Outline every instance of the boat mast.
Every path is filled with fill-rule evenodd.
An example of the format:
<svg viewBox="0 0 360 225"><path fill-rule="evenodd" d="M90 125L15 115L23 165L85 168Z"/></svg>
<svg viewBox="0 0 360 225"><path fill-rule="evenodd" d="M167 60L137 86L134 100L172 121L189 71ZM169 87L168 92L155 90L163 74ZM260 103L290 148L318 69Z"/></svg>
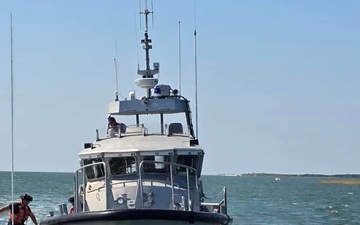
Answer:
<svg viewBox="0 0 360 225"><path fill-rule="evenodd" d="M151 81L153 77L153 76L159 72L159 63L154 63L154 69L150 69L150 49L152 49L152 44L151 46L152 41L149 37L148 32L148 18L149 14L153 14L153 11L149 11L147 8L147 1L145 0L145 7L144 11L140 12L140 14L143 14L145 18L145 22L144 39L140 40L143 45L143 49L145 50L145 52L146 69L141 71L139 68L137 72L138 74L143 76L141 77L145 79L150 78ZM151 89L154 87L148 86L143 86L143 88L147 89L147 98L151 98Z"/></svg>

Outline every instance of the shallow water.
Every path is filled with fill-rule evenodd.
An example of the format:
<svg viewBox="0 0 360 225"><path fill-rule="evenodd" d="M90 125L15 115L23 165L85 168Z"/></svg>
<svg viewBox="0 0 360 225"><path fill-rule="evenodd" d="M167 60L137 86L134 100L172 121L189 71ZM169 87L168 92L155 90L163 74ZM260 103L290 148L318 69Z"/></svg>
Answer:
<svg viewBox="0 0 360 225"><path fill-rule="evenodd" d="M274 177L268 176L257 176L253 177L235 176L202 176L206 196L210 198L217 195L221 190L223 186L227 186L228 202L228 214L233 217L235 225L246 224L252 224L256 225L265 224L339 224L343 225L348 224L360 224L360 185L328 184L320 184L321 177L282 177L280 181L275 181ZM58 205L66 202L68 198L73 192L73 175L70 173L48 173L16 172L14 178L14 195L17 199L20 194L27 193L33 196L34 200L30 205L33 212L39 220L46 217L49 211L54 211L58 210ZM10 172L0 172L0 205L5 205L10 203L11 199L11 193ZM7 213L0 214L0 224L5 224L7 220ZM33 224L29 219L28 224Z"/></svg>

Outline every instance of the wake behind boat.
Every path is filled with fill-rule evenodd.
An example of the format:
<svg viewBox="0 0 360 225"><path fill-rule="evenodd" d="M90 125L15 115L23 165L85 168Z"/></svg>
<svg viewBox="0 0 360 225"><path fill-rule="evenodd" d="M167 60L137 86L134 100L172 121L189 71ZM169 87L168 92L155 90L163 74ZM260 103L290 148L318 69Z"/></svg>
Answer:
<svg viewBox="0 0 360 225"><path fill-rule="evenodd" d="M158 84L158 78L153 78L160 70L159 63L154 63L151 70L149 53L152 42L148 35L148 16L151 12L147 8L141 13L145 18L145 30L144 37L141 41L146 54L146 69L136 71L142 77L135 81L138 86L146 90L146 96L137 100L135 92L131 92L128 99L119 101L116 94L116 101L109 103L109 126L103 136L100 131L96 130L96 140L92 143L85 143L84 148L79 154L81 168L76 171L74 177L74 186L75 212L68 215L66 210L62 210L61 215L48 217L40 222L41 225L74 224L93 224L112 225L125 224L129 225L152 224L162 225L169 224L197 224L201 225L232 224L232 219L227 214L227 199L225 186L220 193L221 201L214 203L204 203L205 196L202 183L200 178L204 156L204 151L199 145L199 141L195 135L193 126L189 101L176 90L165 84ZM139 120L154 115L158 116L159 121L156 131L146 124L142 124ZM183 115L185 123L167 120L166 116L172 114ZM124 121L122 117L134 117L135 125L126 125L115 121Z"/></svg>

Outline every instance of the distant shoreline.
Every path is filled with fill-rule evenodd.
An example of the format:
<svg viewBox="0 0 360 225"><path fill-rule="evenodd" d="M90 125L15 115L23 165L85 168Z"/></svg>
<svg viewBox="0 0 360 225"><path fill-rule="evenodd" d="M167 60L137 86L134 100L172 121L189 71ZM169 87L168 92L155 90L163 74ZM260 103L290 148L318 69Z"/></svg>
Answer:
<svg viewBox="0 0 360 225"><path fill-rule="evenodd" d="M66 172L50 171L14 171L14 173L68 173L72 174L75 172ZM11 171L0 171L0 173L11 173Z"/></svg>
<svg viewBox="0 0 360 225"><path fill-rule="evenodd" d="M231 173L227 173L229 174L203 174L201 175L210 176L235 176L250 177L259 176L280 177L320 177L327 178L325 177L334 178L346 178L353 179L355 178L360 179L360 174L335 174L331 175L319 174L293 174L273 173L241 173L237 174ZM67 173L71 174L74 172L61 172L55 171L57 172L41 171L13 171L16 173ZM0 171L0 173L11 173L11 171Z"/></svg>
<svg viewBox="0 0 360 225"><path fill-rule="evenodd" d="M281 177L322 177L327 178L325 177L334 178L359 178L360 180L360 174L336 174L332 175L318 174L289 174L271 173L243 173L241 174L216 174L219 176L238 176L247 177L262 176Z"/></svg>

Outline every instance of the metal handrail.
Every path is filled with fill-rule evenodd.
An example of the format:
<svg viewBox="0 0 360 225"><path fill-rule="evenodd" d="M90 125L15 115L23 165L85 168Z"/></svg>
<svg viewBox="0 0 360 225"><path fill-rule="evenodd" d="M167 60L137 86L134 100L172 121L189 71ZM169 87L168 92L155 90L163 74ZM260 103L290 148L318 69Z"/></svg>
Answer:
<svg viewBox="0 0 360 225"><path fill-rule="evenodd" d="M174 183L174 175L173 166L187 169L186 170L187 189L188 205L187 210L192 212L192 205L190 193L190 171L194 171L195 181L195 187L197 191L199 188L198 184L197 175L198 171L192 167L170 162L152 161L146 160L142 160L139 165L139 188L140 192L141 207L144 208L143 193L144 193L143 188L143 172L142 170L145 163L155 163L159 164L170 165L170 181L172 198L172 202L173 208L175 204ZM88 180L86 176L85 169L92 166L100 165L104 165L105 185L105 194L107 197L108 185L108 176L105 162L95 162L97 163L88 164L81 167L75 171L74 175L75 191L75 211L77 212L79 207L78 205L81 196L78 189L82 184L84 189L82 194L83 204L82 211L85 212L87 207L85 206L86 200L86 184ZM82 172L83 180L81 185L79 182L79 174L80 170ZM108 206L106 197L106 207Z"/></svg>
<svg viewBox="0 0 360 225"><path fill-rule="evenodd" d="M86 193L86 180L87 180L85 172L85 168L93 166L102 164L104 166L105 186L105 196L107 196L107 192L108 188L107 186L108 181L106 165L105 162L95 162L97 163L88 164L81 167L77 170L75 171L74 175L74 179L75 205L75 212L77 212L78 205L79 199L79 192L78 194L79 182L78 177L79 171L82 171L83 178L83 182L82 184L84 188L83 195L83 212L85 212ZM107 197L105 201L106 206L107 208Z"/></svg>
<svg viewBox="0 0 360 225"><path fill-rule="evenodd" d="M180 164L170 162L152 161L148 160L144 160L140 162L139 167L139 181L140 197L142 208L144 208L143 193L142 169L144 164L147 163L157 163L166 165L170 165L170 178L172 197L172 205L174 208L174 190L173 171L173 166L176 166L182 168L186 168L187 181L187 185L188 205L189 205L188 210L191 211L192 209L192 205L190 197L190 177L189 170L195 172L195 181L196 179L195 186L197 191L199 189L198 185L197 176L198 172L197 169L187 166Z"/></svg>
<svg viewBox="0 0 360 225"><path fill-rule="evenodd" d="M222 187L224 188L216 195L212 197L208 197L204 196L204 198L209 199L215 199L219 197L221 194L222 196L222 200L220 202L216 203L201 203L204 205L210 204L211 205L215 205L219 206L219 209L221 213L227 214L227 194L226 187ZM224 206L223 211L221 208L222 204Z"/></svg>
<svg viewBox="0 0 360 225"><path fill-rule="evenodd" d="M223 190L223 197L224 203L223 201L224 207L225 212L223 212L221 213L227 214L227 194L226 187L224 187Z"/></svg>

